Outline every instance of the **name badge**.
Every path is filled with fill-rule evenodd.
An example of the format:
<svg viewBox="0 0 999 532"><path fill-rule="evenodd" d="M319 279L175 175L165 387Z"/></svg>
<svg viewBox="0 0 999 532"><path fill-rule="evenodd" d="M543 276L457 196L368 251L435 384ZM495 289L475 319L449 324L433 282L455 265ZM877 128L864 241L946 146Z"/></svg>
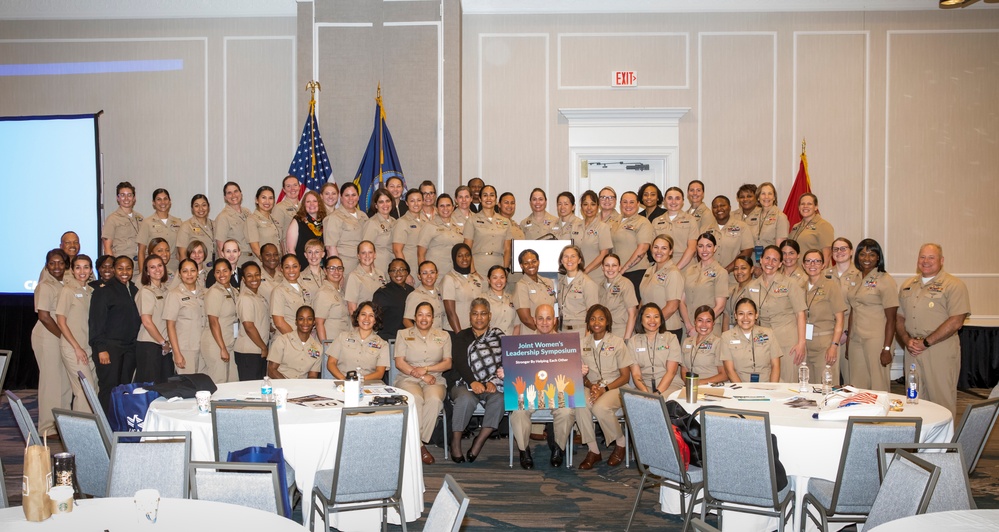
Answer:
<svg viewBox="0 0 999 532"><path fill-rule="evenodd" d="M645 352L646 350L646 348L636 348L636 352Z"/></svg>
<svg viewBox="0 0 999 532"><path fill-rule="evenodd" d="M814 325L810 323L806 323L806 329L805 334L806 340L812 340L813 338Z"/></svg>
<svg viewBox="0 0 999 532"><path fill-rule="evenodd" d="M730 344L732 345L736 345L741 344L741 340L730 340Z"/></svg>
<svg viewBox="0 0 999 532"><path fill-rule="evenodd" d="M756 383L760 382L760 374L758 373L752 373L750 376L750 382L752 383Z"/></svg>

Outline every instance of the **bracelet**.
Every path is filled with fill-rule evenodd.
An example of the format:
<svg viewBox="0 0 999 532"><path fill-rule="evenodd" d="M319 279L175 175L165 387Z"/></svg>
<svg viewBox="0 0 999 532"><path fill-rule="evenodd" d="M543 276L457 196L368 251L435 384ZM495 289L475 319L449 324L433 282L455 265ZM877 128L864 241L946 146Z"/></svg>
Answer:
<svg viewBox="0 0 999 532"><path fill-rule="evenodd" d="M834 341L833 343L832 341L832 345L835 346L839 347L841 344L837 342Z"/></svg>

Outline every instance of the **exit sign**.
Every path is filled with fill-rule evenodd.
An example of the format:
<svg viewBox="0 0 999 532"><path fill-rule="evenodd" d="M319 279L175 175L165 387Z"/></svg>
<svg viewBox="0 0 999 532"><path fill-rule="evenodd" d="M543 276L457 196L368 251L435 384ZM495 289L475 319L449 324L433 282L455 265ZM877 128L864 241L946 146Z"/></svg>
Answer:
<svg viewBox="0 0 999 532"><path fill-rule="evenodd" d="M614 71L612 74L612 87L631 87L638 86L637 76L634 71Z"/></svg>

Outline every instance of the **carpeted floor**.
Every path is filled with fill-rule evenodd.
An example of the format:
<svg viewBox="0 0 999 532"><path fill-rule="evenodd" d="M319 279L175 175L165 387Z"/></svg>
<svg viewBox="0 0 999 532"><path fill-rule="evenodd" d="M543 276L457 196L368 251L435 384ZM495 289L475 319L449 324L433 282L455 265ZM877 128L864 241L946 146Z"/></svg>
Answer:
<svg viewBox="0 0 999 532"><path fill-rule="evenodd" d="M590 471L552 469L548 464L549 452L544 442L533 442L536 470L526 471L520 468L515 453L513 469L509 467L507 439L497 439L488 441L476 463L456 464L443 460L443 449L431 448L438 461L435 465L424 467L424 477L426 486L424 518L410 525L410 530L421 531L426 514L446 474L452 474L472 500L462 529L469 532L491 530L524 530L611 531L624 530L637 487L638 475L633 465L630 469L623 466L612 468L602 463ZM24 444L5 399L0 409L0 457L4 466L7 491L13 505L20 505L20 483ZM993 437L971 479L972 489L979 508L999 509L999 437ZM664 514L659 511L657 490L647 490L632 525L635 530L655 529L680 532L683 523L678 516ZM958 393L959 413L970 403L981 400L990 390L972 390ZM34 390L16 392L34 415L37 407ZM54 453L63 450L58 441L49 441ZM576 462L580 461L585 453L577 448Z"/></svg>

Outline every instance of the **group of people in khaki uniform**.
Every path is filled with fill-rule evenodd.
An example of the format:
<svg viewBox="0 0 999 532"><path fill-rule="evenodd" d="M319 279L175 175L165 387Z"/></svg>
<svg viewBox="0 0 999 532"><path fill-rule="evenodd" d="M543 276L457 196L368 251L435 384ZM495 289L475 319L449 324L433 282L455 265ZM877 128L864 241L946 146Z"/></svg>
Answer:
<svg viewBox="0 0 999 532"><path fill-rule="evenodd" d="M685 190L644 185L638 192L586 191L578 203L569 191L557 195L556 214L548 213L546 192L535 188L529 199L531 214L516 223L516 199L475 178L451 194L438 194L430 181L408 192L396 177L374 195L379 199L369 214L358 209L359 192L353 182L300 195L301 184L291 175L282 181L280 203L271 187L260 187L255 196L256 211L246 209L238 183L224 185L225 206L213 220L204 194L192 198L190 219L172 217L169 192L160 188L152 194L153 215L137 213L135 188L124 182L117 189L118 208L104 222L101 250L108 256L131 259L142 282L135 299L142 326L136 334L139 358L171 357L144 378L165 378L166 373L203 371L219 382L247 378L313 378L327 372L338 379L355 370L365 380L382 380L392 363L400 372L395 384L416 396L423 442L429 441L448 386L459 385L452 361L468 354L453 352L455 334L468 329L475 298L496 299L496 315L514 315L505 329L526 334L579 333L589 401L585 406L554 411L553 464L561 463L569 430L575 422L589 451L579 467L588 469L601 460L591 419L595 415L607 442L620 442L607 462L617 464L623 456L623 437L614 414L620 404L617 388L626 384L665 395L681 387L684 372L698 372L701 382L797 380L797 366L808 364L813 382L819 382L826 366L859 387L886 390L894 338L921 372L923 398L954 408L959 349L956 332L970 311L965 285L942 270L943 249L931 243L919 250L918 275L897 289L884 269L884 253L876 241L864 239L856 250L819 214L817 197L803 194L798 205L802 220L792 226L777 205L775 187L768 183L740 187L735 208L725 195L706 203L703 183L693 180ZM82 402L73 396L76 371L103 363L89 348L85 318L91 270L74 275L79 242L61 245L67 261L49 257L35 296L39 322L32 340L42 373L40 389L41 412ZM407 261L412 286L391 359L391 344L378 336L382 312L369 301L390 279L385 268L395 258ZM538 254L528 251L512 257L512 239L572 239L561 255L556 279L538 274ZM510 416L523 467L531 466L529 410ZM328 366L321 367L322 339L330 341ZM751 267L752 277L731 275L739 263ZM501 269L507 282L490 280L493 267ZM509 275L515 259L524 273ZM50 415L43 415L42 429L51 428ZM100 272L97 285L115 276ZM424 446L424 462L434 461Z"/></svg>

